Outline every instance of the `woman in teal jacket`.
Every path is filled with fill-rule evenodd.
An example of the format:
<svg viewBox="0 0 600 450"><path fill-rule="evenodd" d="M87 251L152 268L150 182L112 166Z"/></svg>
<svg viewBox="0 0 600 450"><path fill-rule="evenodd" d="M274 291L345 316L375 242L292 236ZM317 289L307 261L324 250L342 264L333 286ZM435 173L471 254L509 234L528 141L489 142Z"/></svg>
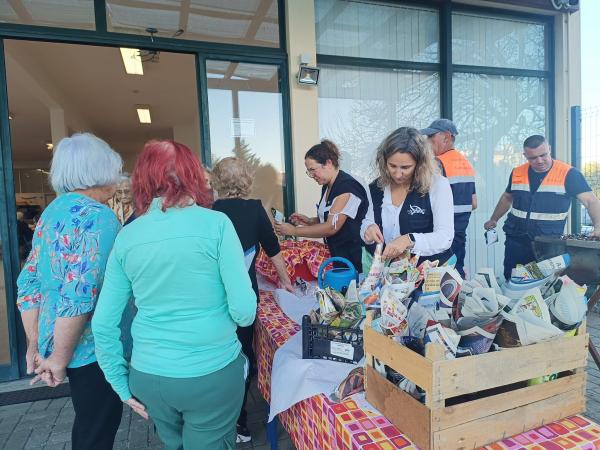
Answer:
<svg viewBox="0 0 600 450"><path fill-rule="evenodd" d="M243 399L246 361L236 334L236 327L250 325L256 316L256 298L245 266L242 248L231 221L223 214L206 208L208 197L203 172L197 157L186 146L170 141L152 141L147 143L136 164L132 178L134 196L138 218L118 235L108 261L103 288L92 323L98 361L107 379L122 400L143 416L151 416L167 449L221 450L235 448L237 418ZM123 357L119 326L123 310L133 295L138 311L132 325L133 350L130 367Z"/></svg>

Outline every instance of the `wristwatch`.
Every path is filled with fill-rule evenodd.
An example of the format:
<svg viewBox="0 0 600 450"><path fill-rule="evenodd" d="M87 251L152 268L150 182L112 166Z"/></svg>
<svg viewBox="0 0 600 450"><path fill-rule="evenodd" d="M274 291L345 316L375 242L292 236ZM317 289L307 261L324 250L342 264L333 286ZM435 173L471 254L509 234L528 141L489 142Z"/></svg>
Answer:
<svg viewBox="0 0 600 450"><path fill-rule="evenodd" d="M411 249L414 246L415 242L414 234L412 233L408 233L407 235L412 245L411 244Z"/></svg>

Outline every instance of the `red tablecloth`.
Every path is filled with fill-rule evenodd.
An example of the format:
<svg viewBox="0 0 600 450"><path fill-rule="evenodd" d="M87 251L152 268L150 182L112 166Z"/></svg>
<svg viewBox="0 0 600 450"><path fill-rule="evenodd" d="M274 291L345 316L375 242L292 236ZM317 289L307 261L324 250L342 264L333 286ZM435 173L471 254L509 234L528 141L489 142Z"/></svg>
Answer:
<svg viewBox="0 0 600 450"><path fill-rule="evenodd" d="M278 416L298 450L371 450L418 449L414 444L382 415L362 410L352 399L339 403L333 403L325 395L319 395L298 403ZM484 447L488 450L550 450L571 449L594 450L600 449L600 426L581 416L575 416L568 419L564 419ZM255 330L255 346L258 365L258 387L265 399L270 402L270 384L272 363L275 351L292 336L299 331L300 327L288 318L279 307L270 292L262 291Z"/></svg>

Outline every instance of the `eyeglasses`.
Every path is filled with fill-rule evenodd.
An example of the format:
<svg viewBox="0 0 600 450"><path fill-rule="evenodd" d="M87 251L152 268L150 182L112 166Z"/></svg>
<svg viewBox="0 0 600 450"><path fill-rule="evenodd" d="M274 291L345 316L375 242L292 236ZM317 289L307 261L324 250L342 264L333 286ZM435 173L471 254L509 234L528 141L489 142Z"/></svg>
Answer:
<svg viewBox="0 0 600 450"><path fill-rule="evenodd" d="M310 178L313 178L315 175L316 171L323 167L323 164L319 164L319 166L315 167L308 168L305 172Z"/></svg>

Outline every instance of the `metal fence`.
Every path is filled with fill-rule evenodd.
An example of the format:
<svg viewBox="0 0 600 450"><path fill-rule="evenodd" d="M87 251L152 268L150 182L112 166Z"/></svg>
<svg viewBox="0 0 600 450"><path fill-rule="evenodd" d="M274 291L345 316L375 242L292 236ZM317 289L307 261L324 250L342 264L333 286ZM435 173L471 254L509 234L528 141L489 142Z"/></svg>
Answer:
<svg viewBox="0 0 600 450"><path fill-rule="evenodd" d="M573 164L580 169L596 195L600 197L600 106L583 108L579 107L573 107L571 113L572 135L572 158ZM593 228L591 220L588 213L578 202L574 202L573 207L573 232L589 232Z"/></svg>

